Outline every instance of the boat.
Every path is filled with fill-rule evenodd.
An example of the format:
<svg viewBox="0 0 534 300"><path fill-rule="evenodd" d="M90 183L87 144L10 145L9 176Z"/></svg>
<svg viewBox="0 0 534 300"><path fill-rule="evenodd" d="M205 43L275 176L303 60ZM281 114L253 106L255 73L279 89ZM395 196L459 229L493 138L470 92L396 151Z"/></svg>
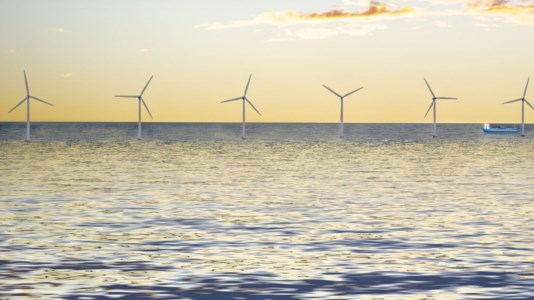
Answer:
<svg viewBox="0 0 534 300"><path fill-rule="evenodd" d="M482 129L484 133L517 133L519 132L519 128L515 125L497 124L493 124L485 123Z"/></svg>

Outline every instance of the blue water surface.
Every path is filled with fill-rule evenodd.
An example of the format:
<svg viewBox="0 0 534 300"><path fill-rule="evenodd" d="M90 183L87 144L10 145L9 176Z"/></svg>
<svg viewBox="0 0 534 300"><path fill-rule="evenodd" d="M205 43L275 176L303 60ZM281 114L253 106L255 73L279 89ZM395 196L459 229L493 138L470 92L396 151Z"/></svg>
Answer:
<svg viewBox="0 0 534 300"><path fill-rule="evenodd" d="M240 139L240 124L144 123L142 140L136 140L137 123L32 123L32 142L24 142L24 123L0 123L0 299L385 299L532 299L534 295L534 126L527 126L527 136L484 134L478 124L440 124L434 140L430 124L346 124L344 140L337 137L337 124L248 124L246 141Z"/></svg>

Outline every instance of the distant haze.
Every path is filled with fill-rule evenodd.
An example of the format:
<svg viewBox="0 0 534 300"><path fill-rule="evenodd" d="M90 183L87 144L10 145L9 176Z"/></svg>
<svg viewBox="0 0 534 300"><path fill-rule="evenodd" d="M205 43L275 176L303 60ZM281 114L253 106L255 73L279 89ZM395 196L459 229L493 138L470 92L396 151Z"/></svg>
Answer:
<svg viewBox="0 0 534 300"><path fill-rule="evenodd" d="M220 101L241 95L249 75L253 74L248 96L264 116L258 116L250 109L246 119L252 122L338 122L340 101L320 85L325 84L342 93L365 87L345 101L345 122L431 122L431 117L423 118L432 98L423 81L425 77L439 96L459 97L459 101L439 101L438 106L438 122L456 123L505 122L520 123L521 104L501 105L503 101L521 98L528 76L534 76L534 6L531 1L494 1L490 0L456 1L352 1L348 0L268 1L117 0L113 1L21 0L14 1L0 0L0 121L25 121L25 107L7 114L25 95L23 70L27 71L31 94L53 103L55 108L32 102L32 121L137 121L137 104L135 100L113 98L119 94L138 94L150 76L155 75L145 97L156 122L240 122L241 114L240 102L221 105ZM534 123L534 109L526 111L526 122ZM534 102L534 83L526 97ZM153 121L144 113L144 121Z"/></svg>

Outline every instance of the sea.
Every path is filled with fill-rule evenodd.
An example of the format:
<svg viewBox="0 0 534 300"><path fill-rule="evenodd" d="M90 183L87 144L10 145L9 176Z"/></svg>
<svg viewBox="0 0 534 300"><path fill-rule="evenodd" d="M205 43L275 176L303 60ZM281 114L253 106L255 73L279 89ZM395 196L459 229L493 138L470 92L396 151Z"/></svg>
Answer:
<svg viewBox="0 0 534 300"><path fill-rule="evenodd" d="M143 123L143 140L137 140L137 123L33 123L31 142L24 142L25 123L0 123L0 299L204 299L208 300L251 299L534 299L534 125L527 126L526 138L516 134L483 134L480 124L438 124L438 138L432 138L432 124L345 124L345 139L338 138L338 124L308 124L248 123L246 141L240 138L241 123Z"/></svg>

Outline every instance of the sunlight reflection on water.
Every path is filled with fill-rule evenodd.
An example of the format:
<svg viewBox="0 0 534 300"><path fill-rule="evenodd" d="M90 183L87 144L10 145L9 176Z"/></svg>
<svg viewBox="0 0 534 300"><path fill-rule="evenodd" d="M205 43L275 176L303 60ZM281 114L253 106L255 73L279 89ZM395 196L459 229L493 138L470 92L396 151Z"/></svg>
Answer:
<svg viewBox="0 0 534 300"><path fill-rule="evenodd" d="M474 125L441 125L442 138L431 140L428 125L347 125L347 140L336 139L334 124L250 124L249 139L241 142L236 124L146 124L146 140L134 142L135 126L128 124L37 124L34 142L21 142L23 124L0 124L1 174L0 183L0 298L25 298L29 297L77 299L103 297L221 299L352 299L356 297L457 299L473 297L529 299L534 293L533 228L534 202L534 136L486 136Z"/></svg>

